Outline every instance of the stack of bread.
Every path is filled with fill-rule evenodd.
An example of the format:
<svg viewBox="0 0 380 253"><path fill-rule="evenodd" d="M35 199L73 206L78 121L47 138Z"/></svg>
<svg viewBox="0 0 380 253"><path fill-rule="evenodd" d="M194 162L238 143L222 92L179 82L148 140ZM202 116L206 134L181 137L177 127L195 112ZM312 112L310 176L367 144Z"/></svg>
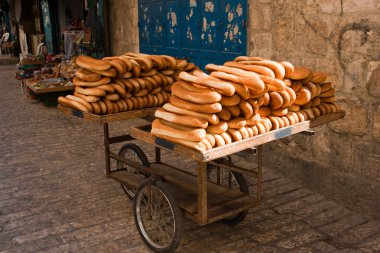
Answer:
<svg viewBox="0 0 380 253"><path fill-rule="evenodd" d="M299 74L304 68L294 68L290 62L277 62L255 57L239 57L234 61L225 63L224 66L209 64L205 67L210 73L209 75L199 70L189 73L181 72L178 81L173 84L170 102L166 104L155 112L156 118L152 125L152 134L170 141L203 151L222 146L287 126L331 112L340 110L334 102L332 96L335 92L328 83L320 84L325 81L324 75L320 73ZM302 84L295 90L296 84ZM320 87L321 93L317 90L316 86ZM321 100L328 103L319 104Z"/></svg>
<svg viewBox="0 0 380 253"><path fill-rule="evenodd" d="M184 60L177 60L173 57L164 55L150 55L142 54L128 53L124 55L112 57L107 57L100 60L85 56L79 56L76 62L81 68L76 72L76 76L73 81L75 88L74 95L69 95L58 99L59 103L76 109L82 111L97 114L109 114L146 108L161 106L169 99L170 95L171 86L177 78L179 70L193 70L195 65Z"/></svg>

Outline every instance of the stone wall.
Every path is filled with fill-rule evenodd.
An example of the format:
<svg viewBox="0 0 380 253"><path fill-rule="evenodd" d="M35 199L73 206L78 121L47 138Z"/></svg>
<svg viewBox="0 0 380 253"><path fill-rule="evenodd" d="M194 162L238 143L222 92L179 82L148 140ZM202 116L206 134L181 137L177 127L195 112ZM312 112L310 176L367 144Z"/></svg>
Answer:
<svg viewBox="0 0 380 253"><path fill-rule="evenodd" d="M138 20L138 15L137 0L108 0L109 6L109 19L110 33L111 55L118 55L123 54L127 52L139 52Z"/></svg>
<svg viewBox="0 0 380 253"><path fill-rule="evenodd" d="M292 177L296 178L312 189L344 202L346 206L380 218L380 41L380 0L305 0L301 1L287 0L250 0L249 54L280 60L285 59L297 65L304 65L316 70L326 71L336 87L338 100L347 114L344 119L319 128L315 137L297 136L268 145L266 164Z"/></svg>
<svg viewBox="0 0 380 253"><path fill-rule="evenodd" d="M285 139L266 146L268 156L264 163L298 180L311 189L343 202L346 206L373 216L380 219L380 45L380 0L375 0L249 0L248 54L280 60L286 59L297 65L304 65L316 70L328 72L336 88L338 100L347 114L344 119L317 129L317 133L315 137L299 136ZM138 51L137 0L110 0L110 15L112 54L120 54L127 51Z"/></svg>

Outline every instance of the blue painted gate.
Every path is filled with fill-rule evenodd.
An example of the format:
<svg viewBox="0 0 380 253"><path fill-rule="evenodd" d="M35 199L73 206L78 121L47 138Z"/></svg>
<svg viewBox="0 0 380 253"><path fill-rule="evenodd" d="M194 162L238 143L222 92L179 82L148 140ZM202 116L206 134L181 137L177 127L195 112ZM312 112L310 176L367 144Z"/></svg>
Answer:
<svg viewBox="0 0 380 253"><path fill-rule="evenodd" d="M139 0L139 25L140 51L144 53L155 54L167 54L182 58L186 58L202 68L209 63L221 64L240 55L246 55L247 45L247 0L143 0Z"/></svg>

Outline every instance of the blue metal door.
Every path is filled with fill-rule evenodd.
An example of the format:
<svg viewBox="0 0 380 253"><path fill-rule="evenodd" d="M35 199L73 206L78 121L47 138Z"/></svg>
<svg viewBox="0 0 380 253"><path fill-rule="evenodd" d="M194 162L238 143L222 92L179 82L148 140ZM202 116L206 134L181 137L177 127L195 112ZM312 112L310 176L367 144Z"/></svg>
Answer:
<svg viewBox="0 0 380 253"><path fill-rule="evenodd" d="M220 64L239 55L246 55L247 17L247 0L139 0L139 17L140 51L144 53L167 54L181 58L186 58L202 68L209 63L213 63Z"/></svg>

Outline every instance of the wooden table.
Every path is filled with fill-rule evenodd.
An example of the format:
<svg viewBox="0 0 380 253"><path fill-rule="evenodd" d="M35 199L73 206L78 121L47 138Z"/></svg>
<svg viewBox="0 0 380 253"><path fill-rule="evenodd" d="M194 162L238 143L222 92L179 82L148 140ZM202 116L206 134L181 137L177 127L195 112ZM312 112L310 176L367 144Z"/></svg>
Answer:
<svg viewBox="0 0 380 253"><path fill-rule="evenodd" d="M58 92L67 91L72 91L75 89L74 85L56 86L51 87L47 88L38 88L34 87L35 82L30 81L30 79L24 79L23 82L25 82L24 85L37 94L42 94Z"/></svg>

